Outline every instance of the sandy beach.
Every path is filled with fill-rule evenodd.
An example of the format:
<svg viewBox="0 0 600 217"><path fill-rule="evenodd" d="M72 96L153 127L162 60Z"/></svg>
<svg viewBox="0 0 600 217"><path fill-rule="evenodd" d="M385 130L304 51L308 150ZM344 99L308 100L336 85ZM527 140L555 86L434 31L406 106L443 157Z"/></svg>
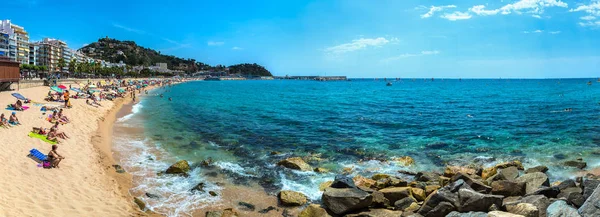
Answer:
<svg viewBox="0 0 600 217"><path fill-rule="evenodd" d="M22 125L0 130L0 136L4 148L0 155L0 159L4 164L1 170L4 178L0 180L3 187L0 191L0 216L136 216L143 215L132 202L127 192L131 177L125 173L119 174L112 168L113 160L111 152L110 127L119 108L130 99L120 99L113 101L101 101L102 107L93 107L86 104L84 99L72 99L72 109L65 109L64 113L72 122L61 126L59 130L64 132L72 138L63 141L59 144L58 153L66 157L61 163L59 169L45 169L38 167L38 163L27 157L30 149L34 148L46 154L51 150L51 145L39 139L28 137L28 133L35 127L51 128L51 124L43 118L49 114L43 115L39 107L31 103L29 110L16 112ZM48 91L48 87L35 87L17 91L35 102L41 102ZM11 94L16 91L0 93L0 104L5 105L17 101ZM9 115L13 111L3 110L2 114ZM59 105L59 103L46 103Z"/></svg>

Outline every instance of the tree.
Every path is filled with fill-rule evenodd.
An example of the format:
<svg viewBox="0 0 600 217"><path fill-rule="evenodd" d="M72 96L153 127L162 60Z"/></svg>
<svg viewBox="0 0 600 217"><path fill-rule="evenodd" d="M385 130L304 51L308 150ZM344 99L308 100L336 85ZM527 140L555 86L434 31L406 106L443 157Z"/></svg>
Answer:
<svg viewBox="0 0 600 217"><path fill-rule="evenodd" d="M71 61L69 63L68 67L68 71L73 73L74 72L76 71L76 64L77 64L75 59L71 59Z"/></svg>
<svg viewBox="0 0 600 217"><path fill-rule="evenodd" d="M62 58L60 58L58 62L58 65L59 71L62 71L65 66L66 68L66 63L64 59Z"/></svg>

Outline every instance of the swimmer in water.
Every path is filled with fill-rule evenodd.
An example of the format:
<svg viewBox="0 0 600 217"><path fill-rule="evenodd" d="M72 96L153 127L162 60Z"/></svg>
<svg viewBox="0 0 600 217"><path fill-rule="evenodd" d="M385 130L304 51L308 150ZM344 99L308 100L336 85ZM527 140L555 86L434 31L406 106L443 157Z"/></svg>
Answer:
<svg viewBox="0 0 600 217"><path fill-rule="evenodd" d="M161 99L163 96L163 94L160 94Z"/></svg>
<svg viewBox="0 0 600 217"><path fill-rule="evenodd" d="M467 114L467 117L472 118L473 118L473 116L469 114Z"/></svg>
<svg viewBox="0 0 600 217"><path fill-rule="evenodd" d="M172 98L170 97L167 99L170 101L172 101Z"/></svg>

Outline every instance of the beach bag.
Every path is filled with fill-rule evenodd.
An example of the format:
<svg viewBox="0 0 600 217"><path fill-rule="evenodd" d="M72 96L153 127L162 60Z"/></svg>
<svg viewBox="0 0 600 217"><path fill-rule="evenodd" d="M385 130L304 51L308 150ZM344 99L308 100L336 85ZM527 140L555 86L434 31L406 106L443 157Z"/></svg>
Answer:
<svg viewBox="0 0 600 217"><path fill-rule="evenodd" d="M51 168L51 162L49 161L43 161L42 164L43 168Z"/></svg>

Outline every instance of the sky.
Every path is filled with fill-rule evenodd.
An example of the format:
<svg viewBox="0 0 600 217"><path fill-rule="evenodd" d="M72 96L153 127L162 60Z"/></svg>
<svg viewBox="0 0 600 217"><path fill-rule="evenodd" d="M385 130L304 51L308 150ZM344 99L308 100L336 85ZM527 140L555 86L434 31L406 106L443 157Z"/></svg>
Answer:
<svg viewBox="0 0 600 217"><path fill-rule="evenodd" d="M519 78L600 77L600 0L336 0L292 1L270 0L181 0L177 1L151 0L138 1L10 0L1 4L0 19L9 19L29 32L32 40L39 40L45 37L57 38L66 41L69 46L76 49L107 36L121 40L133 40L139 45L184 58L192 58L211 65L221 64L256 63L263 65L275 75L345 75L349 77L452 78Z"/></svg>

